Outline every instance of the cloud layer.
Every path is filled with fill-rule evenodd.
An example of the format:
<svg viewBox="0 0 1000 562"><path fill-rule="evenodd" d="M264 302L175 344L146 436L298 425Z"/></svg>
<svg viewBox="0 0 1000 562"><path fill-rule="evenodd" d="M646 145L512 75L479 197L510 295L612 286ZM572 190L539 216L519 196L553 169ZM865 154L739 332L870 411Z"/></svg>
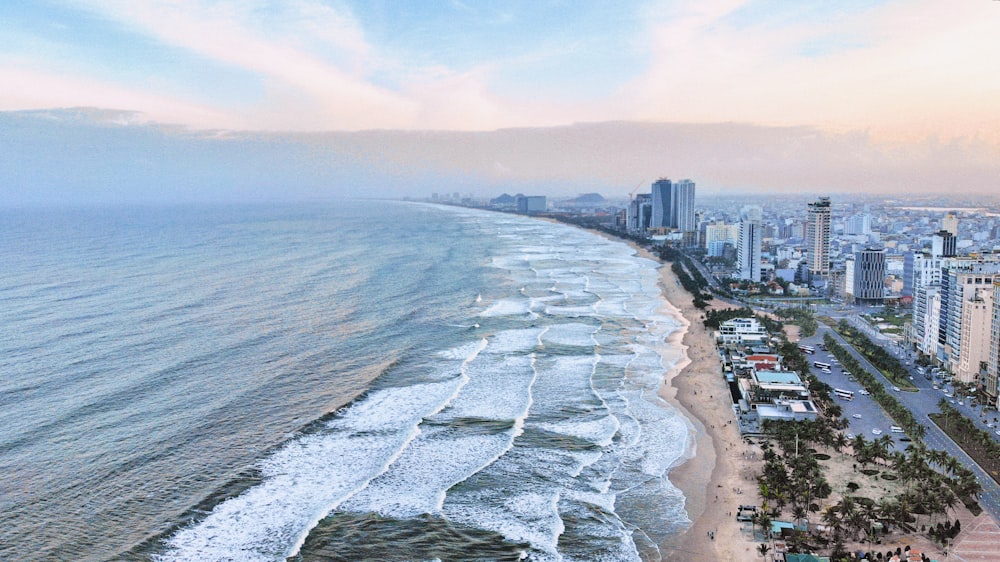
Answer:
<svg viewBox="0 0 1000 562"><path fill-rule="evenodd" d="M647 185L661 176L694 178L702 194L736 189L770 192L994 193L1000 170L1000 154L986 142L931 142L887 146L859 133L831 133L808 127L769 127L739 124L671 124L616 122L544 128L504 129L490 132L432 131L383 131L300 133L197 132L134 122L135 114L90 110L0 113L0 167L6 180L0 186L0 197L8 204L316 200L353 196L383 197L428 196L434 192L472 193L486 196L518 191L566 196L595 190L607 196L624 196L637 185Z"/></svg>

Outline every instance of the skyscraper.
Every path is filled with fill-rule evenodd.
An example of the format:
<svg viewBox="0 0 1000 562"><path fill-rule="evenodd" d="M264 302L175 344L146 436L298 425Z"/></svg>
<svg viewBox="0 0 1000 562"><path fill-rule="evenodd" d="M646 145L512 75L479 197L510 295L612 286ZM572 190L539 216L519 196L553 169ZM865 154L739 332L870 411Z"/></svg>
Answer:
<svg viewBox="0 0 1000 562"><path fill-rule="evenodd" d="M737 247L737 266L739 278L757 282L761 282L761 246L762 234L761 221L762 215L760 207L751 206L745 208L741 214L741 221L739 225L739 235Z"/></svg>
<svg viewBox="0 0 1000 562"><path fill-rule="evenodd" d="M695 209L695 183L688 179L684 179L674 184L676 211L673 227L684 233L695 232L697 228Z"/></svg>
<svg viewBox="0 0 1000 562"><path fill-rule="evenodd" d="M638 194L630 203L626 219L626 225L629 232L643 234L651 225L652 209L651 194Z"/></svg>
<svg viewBox="0 0 1000 562"><path fill-rule="evenodd" d="M825 276L829 274L830 268L831 207L829 197L820 197L818 201L808 204L808 218L806 228L806 239L808 255L808 272L814 276Z"/></svg>
<svg viewBox="0 0 1000 562"><path fill-rule="evenodd" d="M687 179L674 183L669 178L661 178L652 184L652 228L672 228L685 233L692 233L697 232L694 203L695 195L695 183Z"/></svg>
<svg viewBox="0 0 1000 562"><path fill-rule="evenodd" d="M671 218L676 212L673 197L673 185L670 179L666 178L661 178L652 184L652 220L650 226L652 228L665 228L671 226Z"/></svg>

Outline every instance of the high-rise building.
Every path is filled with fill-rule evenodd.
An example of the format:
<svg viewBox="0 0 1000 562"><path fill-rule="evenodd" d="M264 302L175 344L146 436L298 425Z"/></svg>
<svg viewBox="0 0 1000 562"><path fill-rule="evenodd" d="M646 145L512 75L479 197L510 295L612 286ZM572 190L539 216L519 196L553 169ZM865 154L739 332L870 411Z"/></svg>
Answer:
<svg viewBox="0 0 1000 562"><path fill-rule="evenodd" d="M944 263L941 280L941 307L938 337L938 358L949 368L954 370L961 353L961 336L964 305L969 297L977 290L992 286L995 279L1000 272L1000 262L989 259L950 258ZM980 330L986 329L980 326Z"/></svg>
<svg viewBox="0 0 1000 562"><path fill-rule="evenodd" d="M717 257L724 255L726 244L736 248L738 242L739 232L739 225L735 224L710 224L705 227L705 244L708 256Z"/></svg>
<svg viewBox="0 0 1000 562"><path fill-rule="evenodd" d="M878 305L884 303L885 293L886 263L885 250L869 248L856 253L854 261L853 292L855 302L866 304Z"/></svg>
<svg viewBox="0 0 1000 562"><path fill-rule="evenodd" d="M628 231L632 233L644 234L651 224L652 216L652 203L651 194L638 194L630 203L626 219L626 226Z"/></svg>
<svg viewBox="0 0 1000 562"><path fill-rule="evenodd" d="M962 310L962 319L960 331L961 344L954 370L954 374L957 379L965 383L977 384L980 380L980 364L989 361L989 351L993 301L993 283L988 286L980 288L970 292L964 300Z"/></svg>
<svg viewBox="0 0 1000 562"><path fill-rule="evenodd" d="M664 228L671 227L671 218L675 215L676 211L674 200L673 184L671 180L667 178L661 178L652 184L651 192L652 200L652 220L650 226L652 228Z"/></svg>
<svg viewBox="0 0 1000 562"><path fill-rule="evenodd" d="M686 233L696 232L697 226L695 207L695 183L689 179L685 179L678 182L673 186L676 194L676 223L674 227L680 231Z"/></svg>
<svg viewBox="0 0 1000 562"><path fill-rule="evenodd" d="M991 324L988 366L984 383L984 391L990 399L990 403L994 406L1000 404L998 397L998 380L1000 380L1000 280L994 282L992 289L993 291L993 303L991 317Z"/></svg>
<svg viewBox="0 0 1000 562"><path fill-rule="evenodd" d="M652 184L652 228L672 228L684 233L697 233L697 224L695 214L695 183L687 179L673 183L669 178L661 178Z"/></svg>
<svg viewBox="0 0 1000 562"><path fill-rule="evenodd" d="M737 247L737 270L739 278L756 282L761 282L761 264L762 230L761 223L762 213L760 207L752 206L744 208L739 226L739 237Z"/></svg>
<svg viewBox="0 0 1000 562"><path fill-rule="evenodd" d="M934 257L954 257L957 253L957 239L954 234L947 230L939 230L932 238L932 248L931 252Z"/></svg>
<svg viewBox="0 0 1000 562"><path fill-rule="evenodd" d="M845 228L845 233L851 235L867 235L871 234L871 215L865 213L861 213L852 216L846 221Z"/></svg>
<svg viewBox="0 0 1000 562"><path fill-rule="evenodd" d="M826 276L830 270L831 213L831 206L829 197L820 197L818 201L808 204L808 218L806 226L806 240L808 255L808 270L811 276Z"/></svg>

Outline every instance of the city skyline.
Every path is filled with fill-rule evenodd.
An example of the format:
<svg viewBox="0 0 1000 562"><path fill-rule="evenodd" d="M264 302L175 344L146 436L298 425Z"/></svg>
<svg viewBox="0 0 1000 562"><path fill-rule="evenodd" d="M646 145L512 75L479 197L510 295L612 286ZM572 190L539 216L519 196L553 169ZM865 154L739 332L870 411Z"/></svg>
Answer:
<svg viewBox="0 0 1000 562"><path fill-rule="evenodd" d="M5 188L6 200L36 201L24 194L35 176L76 184L71 194L80 198L150 200L141 187L152 177L209 192L193 199L280 199L278 184L305 183L292 194L301 199L365 191L378 196L418 195L435 191L544 191L557 196L596 190L617 196L663 175L697 178L705 193L733 190L929 193L950 182L971 193L994 192L1000 171L1000 117L993 101L1000 92L1000 75L990 70L1000 51L991 34L1000 21L1000 5L994 2L858 2L792 5L756 1L584 3L425 4L405 7L363 2L125 2L114 0L69 0L38 4L16 3L0 6L0 79L13 86L0 93L0 125L4 130L4 166L17 181ZM104 187L116 164L139 160L148 176ZM244 166L247 161L295 161L265 167L265 180L217 169ZM90 176L53 173L52 162L68 170L101 168ZM96 164L90 145L96 139L110 148Z"/></svg>

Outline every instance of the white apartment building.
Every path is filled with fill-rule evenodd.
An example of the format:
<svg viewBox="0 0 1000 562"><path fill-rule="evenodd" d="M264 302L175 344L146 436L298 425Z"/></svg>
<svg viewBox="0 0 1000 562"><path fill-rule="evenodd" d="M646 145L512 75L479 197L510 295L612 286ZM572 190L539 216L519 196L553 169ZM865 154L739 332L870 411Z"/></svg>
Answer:
<svg viewBox="0 0 1000 562"><path fill-rule="evenodd" d="M979 383L980 364L990 360L990 346L993 309L993 288L992 283L990 287L973 290L965 299L962 308L961 343L954 373L957 379L966 383Z"/></svg>

